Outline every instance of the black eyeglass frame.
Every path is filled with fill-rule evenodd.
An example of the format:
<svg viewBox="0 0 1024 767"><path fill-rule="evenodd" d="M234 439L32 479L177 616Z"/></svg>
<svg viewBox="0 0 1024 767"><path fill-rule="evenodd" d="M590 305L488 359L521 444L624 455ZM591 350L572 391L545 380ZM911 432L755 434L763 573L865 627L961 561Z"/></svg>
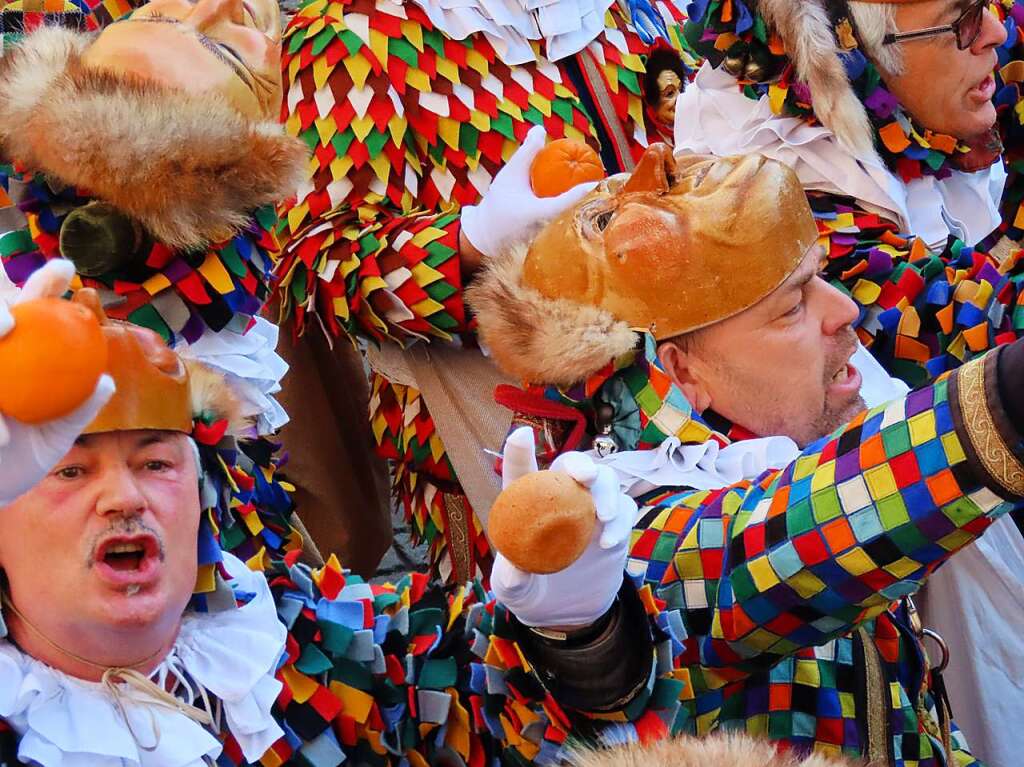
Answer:
<svg viewBox="0 0 1024 767"><path fill-rule="evenodd" d="M978 0L980 1L970 6L955 20L951 24L926 28L907 32L888 33L883 37L882 44L888 45L903 41L928 38L949 32L954 32L958 49L965 50L971 47L976 41L980 34L985 19L981 18L971 39L964 41L961 36L961 28L969 16L973 13L977 13L980 17L986 10L991 0Z"/></svg>

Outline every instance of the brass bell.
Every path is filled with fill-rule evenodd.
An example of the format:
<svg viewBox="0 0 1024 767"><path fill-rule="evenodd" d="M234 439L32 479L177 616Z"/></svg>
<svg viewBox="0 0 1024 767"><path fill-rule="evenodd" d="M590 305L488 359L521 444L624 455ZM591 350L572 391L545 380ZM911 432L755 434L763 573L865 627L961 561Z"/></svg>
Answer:
<svg viewBox="0 0 1024 767"><path fill-rule="evenodd" d="M746 63L743 69L743 78L755 82L763 82L766 77L767 73L766 67L760 62L751 57Z"/></svg>
<svg viewBox="0 0 1024 767"><path fill-rule="evenodd" d="M731 75L738 78L743 76L745 68L747 63L747 59L745 55L741 54L739 55L726 55L722 63L723 68Z"/></svg>

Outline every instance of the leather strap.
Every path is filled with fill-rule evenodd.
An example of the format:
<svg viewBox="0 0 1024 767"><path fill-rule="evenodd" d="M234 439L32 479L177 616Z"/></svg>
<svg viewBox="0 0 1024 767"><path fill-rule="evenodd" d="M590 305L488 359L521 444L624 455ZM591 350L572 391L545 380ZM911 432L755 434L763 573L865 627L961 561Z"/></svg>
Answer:
<svg viewBox="0 0 1024 767"><path fill-rule="evenodd" d="M863 652L865 671L865 690L867 742L865 754L870 764L879 766L890 765L890 747L891 739L889 735L887 701L889 701L889 692L878 649L871 635L864 626L857 628L856 633L860 640Z"/></svg>

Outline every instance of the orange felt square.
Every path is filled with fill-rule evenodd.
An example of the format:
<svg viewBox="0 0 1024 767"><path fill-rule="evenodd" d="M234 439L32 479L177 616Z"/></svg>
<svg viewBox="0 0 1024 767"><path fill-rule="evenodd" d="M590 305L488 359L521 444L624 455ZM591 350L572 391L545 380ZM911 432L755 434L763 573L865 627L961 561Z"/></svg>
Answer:
<svg viewBox="0 0 1024 767"><path fill-rule="evenodd" d="M963 495L952 473L948 468L941 472L933 476L926 479L926 483L934 500L937 505L944 505Z"/></svg>

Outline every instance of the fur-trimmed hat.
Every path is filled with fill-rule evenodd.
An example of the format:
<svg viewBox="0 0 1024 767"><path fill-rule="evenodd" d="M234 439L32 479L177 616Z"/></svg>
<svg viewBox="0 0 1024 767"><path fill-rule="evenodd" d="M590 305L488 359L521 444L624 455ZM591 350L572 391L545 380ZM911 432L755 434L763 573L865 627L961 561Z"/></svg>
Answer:
<svg viewBox="0 0 1024 767"><path fill-rule="evenodd" d="M497 365L507 373L529 384L570 385L581 382L615 359L639 347L641 332L661 341L718 323L749 309L776 289L795 271L818 240L817 227L797 175L783 164L757 155L717 158L699 155L675 156L662 144L649 146L632 174L606 180L573 207L549 223L530 241L488 261L467 291L467 301L474 310L481 339Z"/></svg>
<svg viewBox="0 0 1024 767"><path fill-rule="evenodd" d="M813 97L815 115L844 144L859 155L871 155L874 150L873 130L864 106L852 88L842 59L829 6L829 0L760 0L758 6L766 21L778 34L793 65L797 79L807 84Z"/></svg>
<svg viewBox="0 0 1024 767"><path fill-rule="evenodd" d="M748 0L743 8L735 10L727 22L724 16L716 15L708 0L696 0L688 34L696 47L716 63L721 59L725 69L741 80L756 83L774 83L784 78L783 89L797 82L809 92L815 117L835 134L839 141L860 157L874 154L874 131L869 114L851 82L844 54L858 47L859 43L847 0ZM917 0L884 0L895 3L921 2ZM851 0L855 2L879 2L883 0ZM788 66L793 70L782 78Z"/></svg>
<svg viewBox="0 0 1024 767"><path fill-rule="evenodd" d="M83 188L139 223L157 240L173 248L190 249L228 238L247 225L254 209L286 199L301 182L308 153L302 141L286 136L277 121L253 121L238 112L216 93L190 94L142 78L85 68L80 57L93 39L92 35L48 26L32 33L0 60L0 150L5 157L73 187Z"/></svg>

